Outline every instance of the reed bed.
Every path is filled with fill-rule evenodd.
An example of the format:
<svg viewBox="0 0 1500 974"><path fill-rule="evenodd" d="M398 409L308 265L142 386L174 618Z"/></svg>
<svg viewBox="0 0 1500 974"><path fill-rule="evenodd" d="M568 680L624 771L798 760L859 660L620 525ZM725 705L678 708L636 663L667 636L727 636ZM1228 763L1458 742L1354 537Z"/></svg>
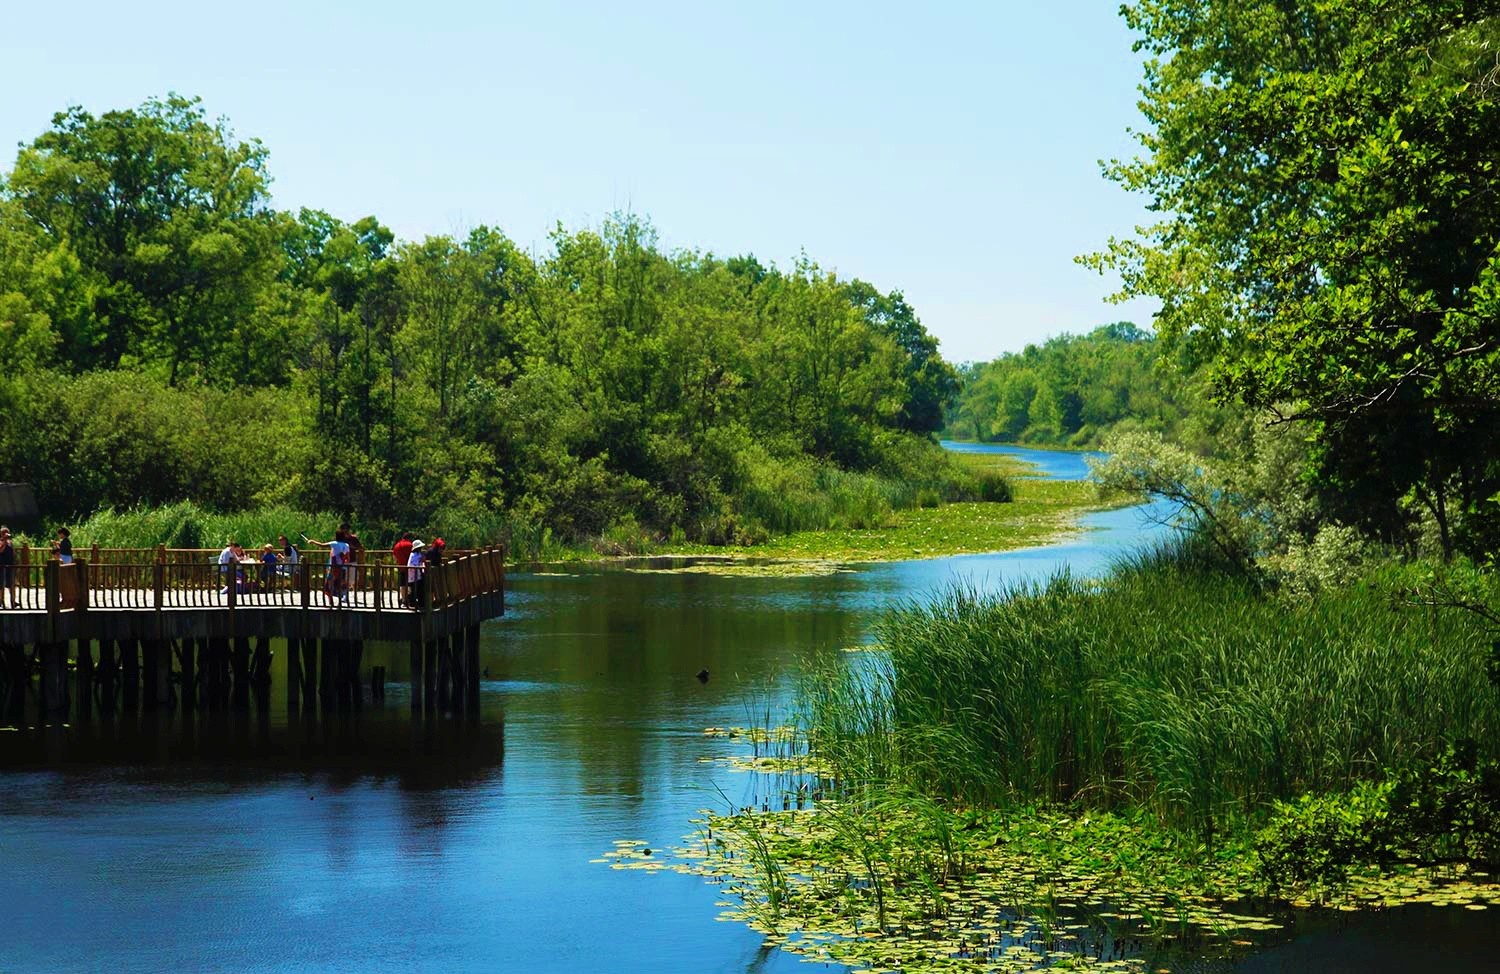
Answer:
<svg viewBox="0 0 1500 974"><path fill-rule="evenodd" d="M1338 790L1418 765L1455 737L1473 739L1491 756L1500 744L1500 696L1485 674L1490 638L1477 618L1460 611L1407 605L1376 580L1295 603L1178 548L1149 551L1121 564L1102 583L1061 575L993 597L956 587L927 603L908 603L888 613L876 628L886 652L868 654L812 677L804 695L812 745L848 784L912 789L962 806L1001 808L1045 802L1074 802L1099 809L1152 808L1167 822L1210 835L1227 820L1252 816L1274 799Z"/></svg>

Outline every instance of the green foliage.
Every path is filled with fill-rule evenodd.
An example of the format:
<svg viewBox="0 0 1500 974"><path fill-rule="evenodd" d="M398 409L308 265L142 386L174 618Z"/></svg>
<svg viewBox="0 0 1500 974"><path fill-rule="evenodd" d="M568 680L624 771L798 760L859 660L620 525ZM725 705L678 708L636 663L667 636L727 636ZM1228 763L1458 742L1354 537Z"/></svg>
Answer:
<svg viewBox="0 0 1500 974"><path fill-rule="evenodd" d="M265 149L257 142L235 142L225 123L207 121L197 101L174 96L96 117L76 106L54 116L52 128L20 152L7 181L5 197L25 218L14 222L34 235L34 248L42 254L62 248L70 255L68 291L87 293L87 301L37 295L38 304L54 308L50 321L60 337L63 360L83 368L114 368L131 361L157 363L174 384L188 374L253 381L278 378L281 374L244 374L243 367L275 363L275 334L261 313L260 299L275 272L276 218L266 206Z"/></svg>
<svg viewBox="0 0 1500 974"><path fill-rule="evenodd" d="M1334 517L1387 541L1400 541L1418 508L1436 520L1444 553L1493 551L1500 543L1500 350L1494 326L1500 279L1500 95L1493 70L1500 19L1493 4L1434 0L1394 5L1373 0L1308 5L1254 0L1139 0L1122 10L1148 59L1143 94L1142 156L1107 168L1125 188L1145 194L1163 219L1134 240L1116 241L1095 262L1123 273L1126 294L1159 297L1158 333L1191 360L1208 360L1218 394L1267 409L1290 402L1317 442L1312 465L1320 499Z"/></svg>
<svg viewBox="0 0 1500 974"><path fill-rule="evenodd" d="M1063 335L985 363L964 367L962 391L947 415L946 434L966 439L1077 447L1094 446L1113 430L1141 430L1177 437L1188 415L1200 407L1204 397L1198 380L1164 357L1152 334L1124 322L1097 328L1085 336Z"/></svg>
<svg viewBox="0 0 1500 974"><path fill-rule="evenodd" d="M1336 886L1343 882L1351 868L1389 859L1395 838L1389 801L1394 784L1362 782L1348 792L1328 795L1304 795L1292 802L1276 802L1269 823L1256 834L1255 847L1263 875L1271 889Z"/></svg>
<svg viewBox="0 0 1500 974"><path fill-rule="evenodd" d="M1199 541L1213 545L1223 558L1246 567L1268 558L1276 561L1288 574L1306 584L1316 584L1319 569L1329 581L1341 573L1328 560L1367 552L1372 548L1356 530L1340 530L1329 518L1305 479L1310 447L1298 428L1272 421L1268 414L1216 416L1215 453L1207 456L1151 432L1117 431L1105 440L1105 456L1090 459L1091 477L1104 491L1148 495L1168 503L1172 525L1192 532Z"/></svg>
<svg viewBox="0 0 1500 974"><path fill-rule="evenodd" d="M1014 499L1014 491L1013 486L1009 478L995 471L982 471L977 474L979 485L978 499L987 502L997 502L1008 503Z"/></svg>
<svg viewBox="0 0 1500 974"><path fill-rule="evenodd" d="M959 500L979 488L928 440L956 387L953 373L902 294L835 277L804 258L785 271L748 258L662 250L650 223L626 215L593 230L556 229L545 253L525 253L495 228L401 242L372 216L348 224L318 209L284 213L270 208L265 146L235 139L224 121L209 121L198 102L174 96L99 116L71 107L20 153L0 189L0 401L10 422L0 429L0 454L9 478L31 480L49 517L188 500L228 513L279 504L358 515L371 524L433 525L483 541L512 537L534 553L564 545L636 550L665 537L738 544L763 539L770 530L878 525L924 496Z"/></svg>
<svg viewBox="0 0 1500 974"><path fill-rule="evenodd" d="M1464 862L1490 871L1500 864L1500 763L1492 756L1482 758L1476 742L1469 738L1446 748L1430 766L1399 775L1389 801L1400 837L1419 861L1433 863Z"/></svg>
<svg viewBox="0 0 1500 974"><path fill-rule="evenodd" d="M248 547L276 541L282 533L295 541L302 532L315 536L325 535L342 520L332 513L311 514L283 506L268 507L228 514L215 514L187 501L163 506L127 511L101 510L71 528L77 545L97 544L102 547L149 548L161 544L171 548L219 547L232 539ZM355 524L356 530L369 532L364 524Z"/></svg>
<svg viewBox="0 0 1500 974"><path fill-rule="evenodd" d="M808 697L814 746L848 778L892 783L963 803L1002 807L1045 800L1079 801L1096 808L1144 807L1211 840L1224 821L1251 814L1273 800L1346 788L1412 767L1454 736L1475 735L1485 755L1500 753L1500 703L1484 676L1488 641L1478 617L1394 602L1389 589L1371 581L1291 605L1248 579L1222 571L1216 554L1187 548L1140 556L1097 584L1064 577L990 598L959 591L893 611L878 624L875 635L885 650L819 678Z"/></svg>
<svg viewBox="0 0 1500 974"><path fill-rule="evenodd" d="M1276 802L1267 825L1256 834L1255 847L1261 871L1272 889L1339 886L1357 869L1397 862L1428 866L1461 863L1488 871L1500 863L1500 765L1493 758L1481 760L1473 740L1444 747L1429 764L1421 764L1376 783L1363 782L1347 792L1318 796L1305 794L1293 802Z"/></svg>

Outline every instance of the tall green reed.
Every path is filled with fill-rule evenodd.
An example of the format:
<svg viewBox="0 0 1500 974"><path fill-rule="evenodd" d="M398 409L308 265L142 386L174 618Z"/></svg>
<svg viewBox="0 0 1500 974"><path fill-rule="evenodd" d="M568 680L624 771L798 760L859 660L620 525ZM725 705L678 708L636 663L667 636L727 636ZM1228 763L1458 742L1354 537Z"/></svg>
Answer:
<svg viewBox="0 0 1500 974"><path fill-rule="evenodd" d="M886 655L870 654L811 678L804 693L810 740L846 782L908 788L954 803L1000 807L1038 801L1078 801L1098 808L1142 806L1211 837L1218 823L1303 792L1341 789L1423 761L1453 737L1474 738L1488 754L1500 751L1500 699L1485 675L1486 645L1479 623L1465 614L1400 605L1381 584L1368 583L1294 603L1263 590L1253 581L1200 562L1191 550L1150 551L1118 566L1102 584L1060 575L992 597L955 587L926 603L908 603L888 613L875 628Z"/></svg>

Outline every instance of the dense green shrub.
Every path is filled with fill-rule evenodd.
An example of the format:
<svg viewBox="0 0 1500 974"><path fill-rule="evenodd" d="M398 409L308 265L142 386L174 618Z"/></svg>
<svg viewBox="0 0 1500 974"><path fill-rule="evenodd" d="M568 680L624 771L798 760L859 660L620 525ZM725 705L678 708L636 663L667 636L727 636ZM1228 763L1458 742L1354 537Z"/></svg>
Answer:
<svg viewBox="0 0 1500 974"><path fill-rule="evenodd" d="M1322 795L1304 795L1292 802L1276 802L1267 825L1256 834L1255 847L1262 873L1271 889L1307 886L1328 888L1340 885L1352 870L1397 862L1422 865L1461 863L1491 871L1500 863L1500 763L1493 759L1481 759L1472 740L1444 747L1431 761L1391 775L1379 783L1362 782L1346 792Z"/></svg>
<svg viewBox="0 0 1500 974"><path fill-rule="evenodd" d="M1395 846L1396 836L1389 800L1394 785L1390 782L1358 784L1348 792L1325 795L1304 795L1292 802L1276 802L1269 823L1256 834L1255 847L1262 873L1272 891L1300 887L1326 887L1339 885L1354 867L1389 860Z"/></svg>

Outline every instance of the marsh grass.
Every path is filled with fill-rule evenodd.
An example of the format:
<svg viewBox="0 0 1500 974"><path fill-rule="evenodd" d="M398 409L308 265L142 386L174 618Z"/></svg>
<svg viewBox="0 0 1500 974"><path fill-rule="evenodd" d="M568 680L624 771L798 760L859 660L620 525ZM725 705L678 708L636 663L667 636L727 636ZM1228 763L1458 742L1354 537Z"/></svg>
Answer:
<svg viewBox="0 0 1500 974"><path fill-rule="evenodd" d="M227 514L213 513L191 502L178 502L173 504L129 510L104 509L71 528L75 545L97 544L104 548L150 548L161 544L171 548L218 548L232 538L247 546L276 541L279 533L295 540L302 531L316 536L330 534L342 519L333 513L308 513L283 505L265 507Z"/></svg>
<svg viewBox="0 0 1500 974"><path fill-rule="evenodd" d="M1102 584L1061 575L993 597L956 587L927 603L909 603L889 613L877 624L876 637L886 650L818 673L804 692L811 746L845 781L903 788L958 805L1000 808L1035 802L1070 802L1101 809L1144 808L1210 842L1227 821L1255 815L1273 800L1338 789L1417 765L1453 737L1474 737L1487 755L1500 743L1500 702L1485 673L1487 638L1467 614L1400 604L1377 578L1320 598L1289 602L1178 547L1148 551L1121 565Z"/></svg>

